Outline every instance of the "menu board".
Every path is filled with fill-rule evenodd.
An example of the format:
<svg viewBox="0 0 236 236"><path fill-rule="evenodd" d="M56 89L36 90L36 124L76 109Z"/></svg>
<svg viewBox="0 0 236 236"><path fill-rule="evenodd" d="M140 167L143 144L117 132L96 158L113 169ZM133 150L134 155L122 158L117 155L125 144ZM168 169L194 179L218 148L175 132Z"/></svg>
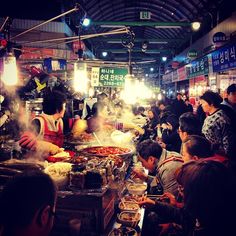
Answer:
<svg viewBox="0 0 236 236"><path fill-rule="evenodd" d="M233 44L219 49L211 53L212 58L213 72L217 72L224 71L229 69L236 68L236 44Z"/></svg>
<svg viewBox="0 0 236 236"><path fill-rule="evenodd" d="M126 68L103 68L93 67L92 69L91 78L91 82L92 86L111 87L123 87L125 82L125 77L128 73L128 69Z"/></svg>

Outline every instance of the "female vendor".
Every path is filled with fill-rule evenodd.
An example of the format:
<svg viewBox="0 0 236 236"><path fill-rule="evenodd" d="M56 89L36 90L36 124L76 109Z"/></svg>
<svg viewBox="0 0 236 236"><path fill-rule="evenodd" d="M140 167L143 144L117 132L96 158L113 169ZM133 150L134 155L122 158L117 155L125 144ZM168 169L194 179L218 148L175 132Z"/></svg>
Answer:
<svg viewBox="0 0 236 236"><path fill-rule="evenodd" d="M35 117L32 121L32 128L33 132L25 132L21 137L19 142L22 147L32 150L47 152L50 154L55 154L61 151L61 146L62 148L64 140L63 129L63 121L62 119L64 116L66 108L66 97L62 92L56 91L49 91L45 94L42 105L43 107L43 113ZM87 128L85 127L82 129L84 130Z"/></svg>

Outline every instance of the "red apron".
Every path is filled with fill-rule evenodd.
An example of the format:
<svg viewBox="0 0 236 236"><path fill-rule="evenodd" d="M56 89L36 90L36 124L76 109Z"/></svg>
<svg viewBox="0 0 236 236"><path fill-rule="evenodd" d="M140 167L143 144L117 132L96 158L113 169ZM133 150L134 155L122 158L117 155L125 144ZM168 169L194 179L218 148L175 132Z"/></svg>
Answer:
<svg viewBox="0 0 236 236"><path fill-rule="evenodd" d="M41 117L44 121L44 131L43 140L54 144L60 147L62 147L64 142L64 137L61 125L59 123L58 131L53 131L49 130L48 126L48 122L47 121L43 116L38 116Z"/></svg>

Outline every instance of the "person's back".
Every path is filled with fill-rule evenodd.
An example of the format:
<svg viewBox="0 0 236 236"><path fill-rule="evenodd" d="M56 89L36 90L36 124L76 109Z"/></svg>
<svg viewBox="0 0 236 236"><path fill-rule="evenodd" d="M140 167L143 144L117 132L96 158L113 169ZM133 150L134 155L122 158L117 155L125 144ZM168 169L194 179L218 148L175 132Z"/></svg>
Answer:
<svg viewBox="0 0 236 236"><path fill-rule="evenodd" d="M54 184L52 180L49 176L42 172L26 172L26 173L16 176L11 180L7 183L0 195L0 236L48 236L50 232L53 225L56 197L56 189Z"/></svg>

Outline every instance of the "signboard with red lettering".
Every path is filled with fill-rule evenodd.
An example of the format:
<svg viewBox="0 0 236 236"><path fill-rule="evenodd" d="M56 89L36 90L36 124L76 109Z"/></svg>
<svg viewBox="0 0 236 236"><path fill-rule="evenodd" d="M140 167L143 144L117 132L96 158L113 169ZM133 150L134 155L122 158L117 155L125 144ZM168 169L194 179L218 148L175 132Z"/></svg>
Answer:
<svg viewBox="0 0 236 236"><path fill-rule="evenodd" d="M182 67L177 70L178 76L178 81L182 81L188 79L187 76L186 71L186 67L184 66Z"/></svg>

